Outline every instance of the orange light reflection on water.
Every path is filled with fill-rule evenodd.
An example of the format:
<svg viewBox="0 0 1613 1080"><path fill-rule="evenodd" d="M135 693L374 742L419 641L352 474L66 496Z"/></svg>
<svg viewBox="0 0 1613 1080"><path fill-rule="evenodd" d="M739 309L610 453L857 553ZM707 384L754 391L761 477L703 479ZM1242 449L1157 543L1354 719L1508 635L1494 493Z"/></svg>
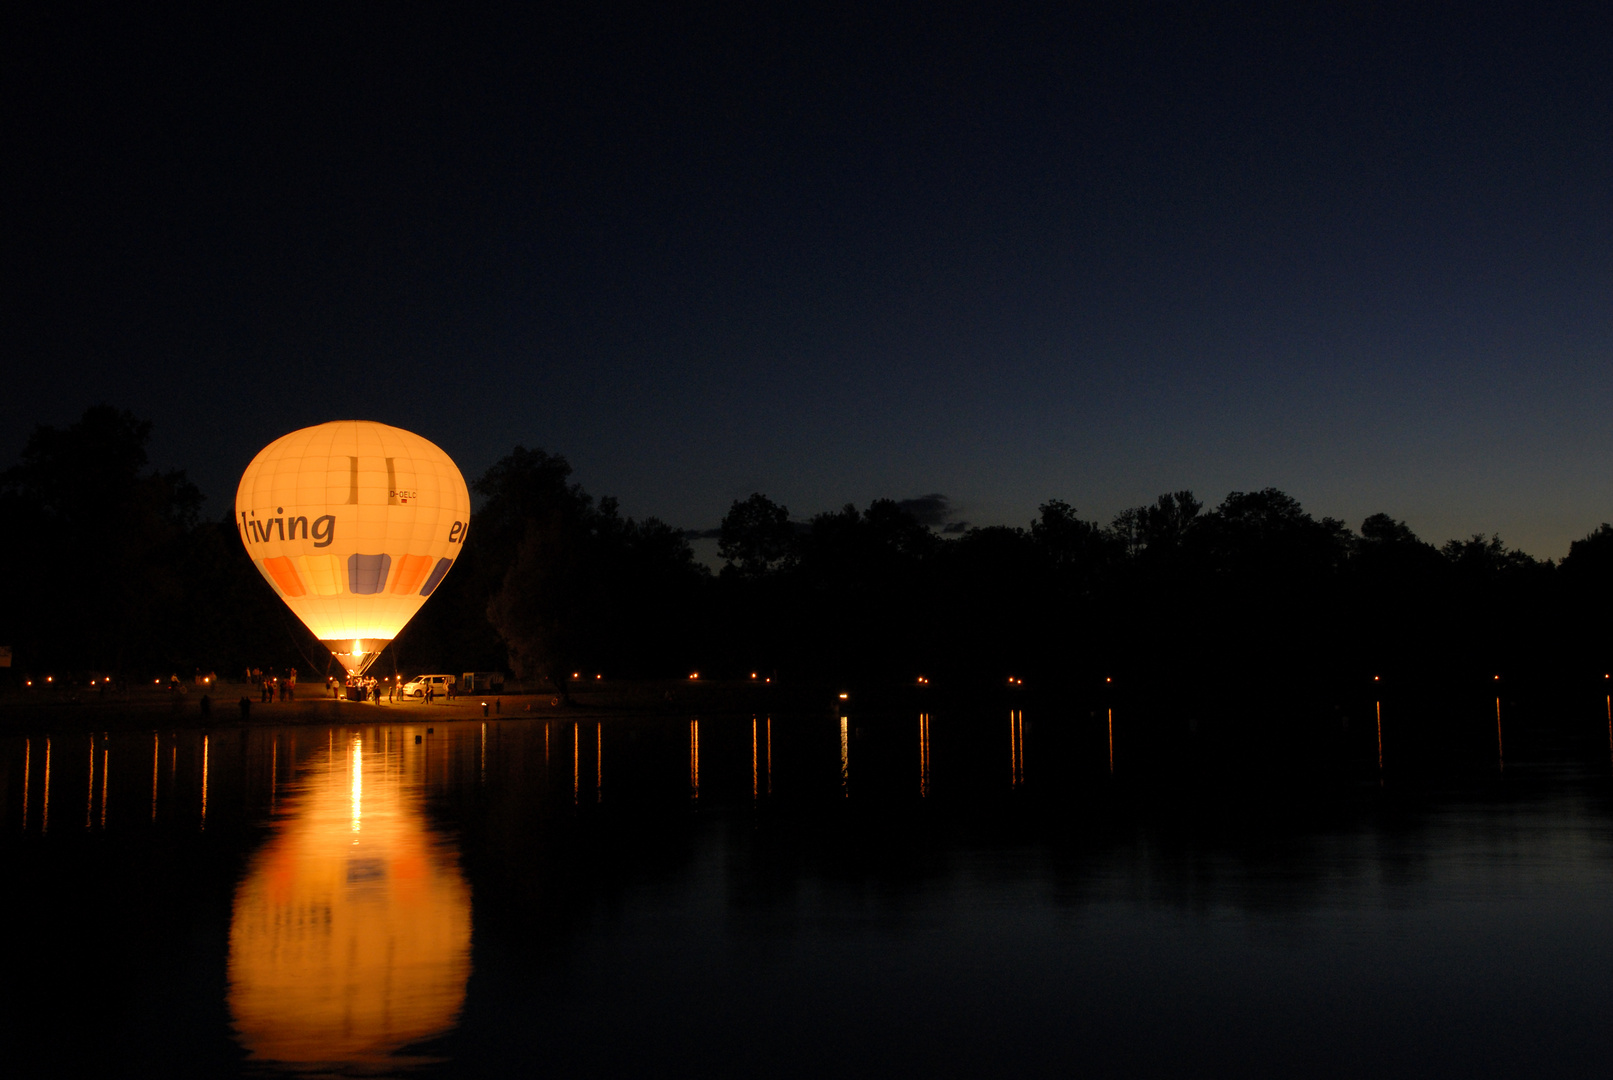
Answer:
<svg viewBox="0 0 1613 1080"><path fill-rule="evenodd" d="M363 787L363 774L362 765L363 759L362 738L355 737L352 742L350 752L349 765L351 792L351 831L356 834L361 831Z"/></svg>
<svg viewBox="0 0 1613 1080"><path fill-rule="evenodd" d="M841 756L840 769L841 793L843 797L849 797L849 754L848 719L843 716L839 718L840 728L840 748Z"/></svg>
<svg viewBox="0 0 1613 1080"><path fill-rule="evenodd" d="M1020 787L1024 781L1023 740L1023 716L1021 710L1011 710L1010 715L1011 739L1011 786Z"/></svg>
<svg viewBox="0 0 1613 1080"><path fill-rule="evenodd" d="M919 717L920 777L920 793L922 799L929 795L930 780L930 721L927 713L921 713Z"/></svg>
<svg viewBox="0 0 1613 1080"><path fill-rule="evenodd" d="M1504 748L1502 734L1501 701L1498 695L1495 700L1498 753L1498 767L1504 771Z"/></svg>
<svg viewBox="0 0 1613 1080"><path fill-rule="evenodd" d="M425 750L406 738L398 749L367 753L357 735L292 770L281 815L272 821L272 836L253 858L235 893L229 941L227 999L237 1038L254 1061L363 1065L366 1072L409 1063L397 1051L453 1028L462 1009L470 966L471 911L469 891L453 852L428 828L422 804ZM337 754L345 758L349 777L333 771Z"/></svg>
<svg viewBox="0 0 1613 1080"><path fill-rule="evenodd" d="M1375 709L1377 728L1378 760L1378 767L1381 773L1384 767L1381 713L1381 701L1375 701Z"/></svg>
<svg viewBox="0 0 1613 1080"><path fill-rule="evenodd" d="M1113 774L1115 769L1114 746L1113 719L1113 710L1111 706L1107 711L1108 750L1109 756L1108 764L1110 773Z"/></svg>
<svg viewBox="0 0 1613 1080"><path fill-rule="evenodd" d="M700 784L699 767L699 720L690 720L690 796L692 801L698 801Z"/></svg>

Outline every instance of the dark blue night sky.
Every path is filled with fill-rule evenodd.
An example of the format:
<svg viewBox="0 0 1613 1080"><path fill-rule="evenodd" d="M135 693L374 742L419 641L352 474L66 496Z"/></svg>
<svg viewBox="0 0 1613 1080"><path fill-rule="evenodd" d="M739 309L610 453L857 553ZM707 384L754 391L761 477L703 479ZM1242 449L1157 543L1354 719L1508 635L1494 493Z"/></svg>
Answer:
<svg viewBox="0 0 1613 1080"><path fill-rule="evenodd" d="M1548 558L1613 514L1613 18L1603 4L1547 14L1534 5L1050 6L1041 14L959 5L661 11L591 3L526 19L311 9L199 16L11 15L0 46L7 202L2 455L9 464L36 423L67 423L101 400L153 419L156 463L187 468L222 514L252 453L292 428L344 416L385 420L433 438L473 477L518 442L566 454L585 488L686 528L713 527L733 499L760 489L802 516L852 501L944 493L957 521L1024 524L1051 497L1097 519L1186 486L1213 505L1229 491L1275 486L1350 524L1385 510L1434 543L1481 531Z"/></svg>

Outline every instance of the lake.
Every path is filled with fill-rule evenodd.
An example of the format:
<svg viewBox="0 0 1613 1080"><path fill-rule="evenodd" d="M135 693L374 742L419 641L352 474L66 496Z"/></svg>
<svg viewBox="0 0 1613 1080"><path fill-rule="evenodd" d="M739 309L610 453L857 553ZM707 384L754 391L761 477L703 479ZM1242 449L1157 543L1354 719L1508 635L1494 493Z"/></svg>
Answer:
<svg viewBox="0 0 1613 1080"><path fill-rule="evenodd" d="M504 1076L821 1075L1606 1076L1613 1047L1613 764L1596 715L1583 717L1584 737L1404 772L1365 759L1323 769L1130 770L1124 718L1084 716L1082 739L1055 707L901 715L655 716L433 721L431 712L351 706L347 724L37 733L0 738L0 854L9 911L3 963L7 1057L27 1074Z"/></svg>

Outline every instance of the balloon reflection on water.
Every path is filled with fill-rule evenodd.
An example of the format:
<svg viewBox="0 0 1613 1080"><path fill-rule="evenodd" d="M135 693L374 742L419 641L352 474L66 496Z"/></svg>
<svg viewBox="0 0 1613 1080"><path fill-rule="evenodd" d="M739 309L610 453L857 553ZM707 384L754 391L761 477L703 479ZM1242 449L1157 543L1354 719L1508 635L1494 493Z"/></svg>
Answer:
<svg viewBox="0 0 1613 1080"><path fill-rule="evenodd" d="M450 1030L458 1020L470 967L471 910L469 890L452 855L428 830L411 770L416 751L409 738L383 733L380 741L353 736L304 762L300 786L274 835L258 853L236 892L229 945L229 1004L239 1040L255 1059L285 1062L397 1062L400 1049Z"/></svg>

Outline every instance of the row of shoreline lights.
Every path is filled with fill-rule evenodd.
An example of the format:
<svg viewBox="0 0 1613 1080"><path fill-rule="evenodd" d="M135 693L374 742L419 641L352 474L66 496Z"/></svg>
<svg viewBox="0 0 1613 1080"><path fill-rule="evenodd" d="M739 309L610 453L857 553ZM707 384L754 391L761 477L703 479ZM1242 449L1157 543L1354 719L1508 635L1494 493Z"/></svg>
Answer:
<svg viewBox="0 0 1613 1080"><path fill-rule="evenodd" d="M1009 676L1006 683L1011 686L1023 686L1023 679ZM919 675L916 681L917 685L926 686L930 684L930 680L925 676ZM691 682L701 678L697 670L689 675ZM758 680L758 673L752 672L749 679L753 681ZM1603 680L1613 680L1613 673L1606 673ZM109 685L113 682L110 676L101 681ZM572 679L581 679L581 674L574 671ZM1374 674L1373 682L1381 682L1381 676ZM1113 677L1105 677L1105 684L1112 684ZM24 684L29 687L33 686L33 680L29 678ZM53 683L53 676L46 676L46 683ZM203 677L204 684L210 684L211 677ZM97 679L92 679L89 685L94 686L98 684ZM1501 677L1499 674L1493 676L1493 681L1499 681ZM602 674L595 674L595 680L602 680ZM154 679L154 685L161 685L161 679ZM772 678L766 677L762 681L769 684ZM401 681L401 676L395 676L394 679ZM847 695L841 694L842 699Z"/></svg>
<svg viewBox="0 0 1613 1080"><path fill-rule="evenodd" d="M112 676L91 678L88 685L92 687L100 685L111 686L114 681ZM54 685L54 676L45 676L44 683ZM203 685L211 685L211 676L203 676ZM31 678L25 680L25 687L31 688L35 681ZM153 685L161 685L162 680L158 678L153 680Z"/></svg>
<svg viewBox="0 0 1613 1080"><path fill-rule="evenodd" d="M1023 686L1023 679L1009 675L1007 679L1007 685L1014 686ZM925 686L931 684L928 677L921 675L916 678L916 685ZM689 680L696 680L700 678L699 672L692 672L689 676ZM758 680L758 674L754 672L750 674L750 681ZM1613 680L1613 673L1606 673L1603 680ZM1104 684L1113 684L1113 677L1105 677ZM1375 674L1372 681L1377 682L1381 681L1381 676ZM1493 680L1500 681L1501 675L1493 675ZM771 682L771 678L765 678L765 682ZM574 678L580 677L574 674Z"/></svg>
<svg viewBox="0 0 1613 1080"><path fill-rule="evenodd" d="M698 681L700 678L700 673L697 671L690 673L688 677L689 681ZM759 675L756 671L749 674L749 681L759 681ZM771 677L761 677L760 682L771 684Z"/></svg>

